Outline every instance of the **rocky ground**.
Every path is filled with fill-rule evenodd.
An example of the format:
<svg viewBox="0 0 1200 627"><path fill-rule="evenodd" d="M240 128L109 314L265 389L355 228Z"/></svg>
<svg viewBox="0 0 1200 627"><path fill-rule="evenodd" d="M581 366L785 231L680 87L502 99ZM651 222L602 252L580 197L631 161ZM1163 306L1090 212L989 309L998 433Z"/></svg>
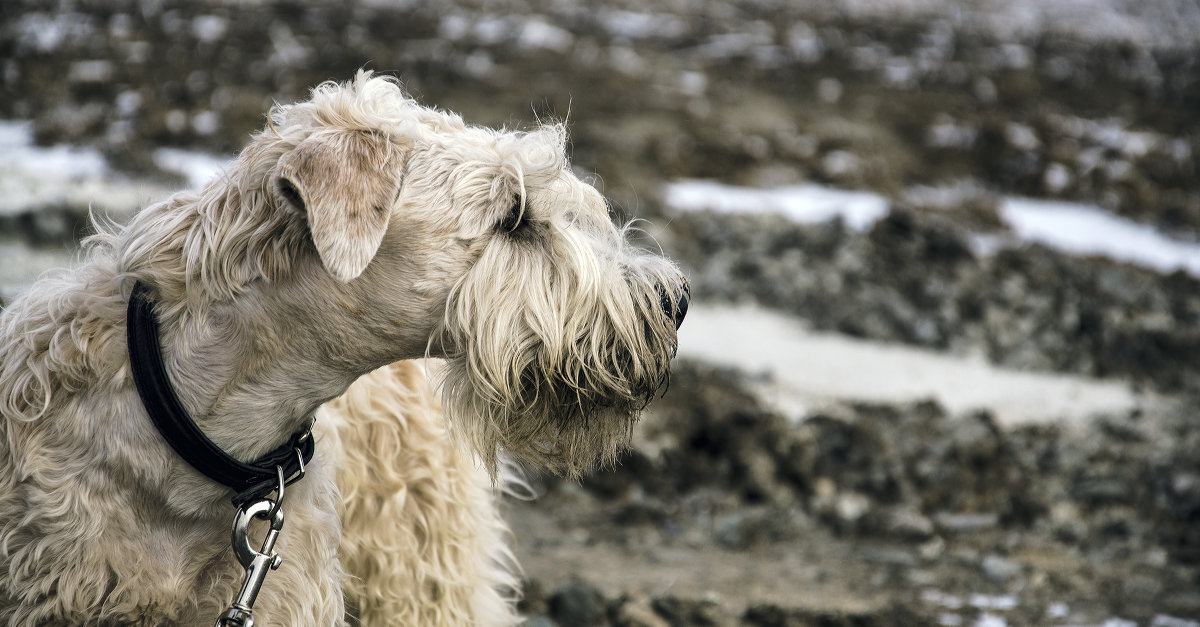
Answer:
<svg viewBox="0 0 1200 627"><path fill-rule="evenodd" d="M979 350L997 363L1016 367L1128 379L1139 385L1162 391L1200 390L1200 302L1200 280L1181 271L1167 275L1103 259L1069 257L1039 245L1004 250L985 256L974 253L968 239L969 232L941 215L905 209L898 206L866 232L855 232L837 221L815 226L800 225L772 215L689 214L673 218L670 231L658 238L693 269L690 280L700 293L722 300L750 299L794 314L818 327L857 336L960 352Z"/></svg>
<svg viewBox="0 0 1200 627"><path fill-rule="evenodd" d="M764 408L745 388L740 374L684 361L677 369L670 391L640 428L637 445L617 468L593 476L578 486L548 480L541 499L513 506L520 552L535 581L525 602L528 609L563 624L660 625L969 625L1002 618L1012 624L1099 624L1118 616L1137 624L1170 624L1166 617L1200 617L1197 565L1200 561L1200 463L1194 413L1184 404L1156 415L1112 415L1078 427L1046 424L1002 428L987 412L951 416L934 401L897 405L841 404L793 420Z"/></svg>
<svg viewBox="0 0 1200 627"><path fill-rule="evenodd" d="M573 161L630 215L649 218L654 240L688 269L697 302L750 301L793 315L813 328L955 354L980 353L997 365L1126 381L1166 399L1151 410L1109 413L1081 423L1000 424L986 411L955 414L932 402L868 405L849 398L792 416L762 402L747 373L681 360L668 395L653 406L623 464L577 484L538 478L539 499L511 502L509 514L528 579L524 608L532 625L1198 625L1200 620L1200 450L1193 407L1200 394L1200 288L1195 278L1032 246L980 254L973 237L1006 234L996 206L1003 196L1086 201L1187 242L1200 239L1200 7L1185 0L1016 1L844 0L833 3L695 0L595 3L555 0L324 3L312 0L236 3L219 0L11 0L0 4L0 119L28 120L40 146L67 144L94 151L109 187L15 197L12 181L0 180L0 248L16 245L22 263L47 265L86 232L88 206L119 216L141 200L113 192L128 179L158 191L188 182L154 155L163 146L230 155L263 120L270 103L292 101L321 80L347 78L360 66L398 75L414 95L480 123L526 126L551 117L569 121ZM673 214L658 195L661 183L684 177L766 187L807 181L879 193L892 201L889 215L864 231L839 222L801 226L776 215Z"/></svg>

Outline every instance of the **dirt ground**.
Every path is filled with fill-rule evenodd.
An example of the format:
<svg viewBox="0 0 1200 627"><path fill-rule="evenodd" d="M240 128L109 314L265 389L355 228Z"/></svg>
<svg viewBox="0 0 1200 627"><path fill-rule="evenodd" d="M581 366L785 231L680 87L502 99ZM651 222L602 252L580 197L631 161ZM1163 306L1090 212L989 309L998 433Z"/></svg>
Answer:
<svg viewBox="0 0 1200 627"><path fill-rule="evenodd" d="M818 406L783 409L762 396L771 374L706 359L679 359L669 392L649 410L623 463L576 484L534 475L532 500L509 499L506 506L527 580L524 608L531 626L801 625L1105 625L1200 626L1200 438L1195 411L1200 392L1200 282L1183 271L1170 274L1030 245L981 256L971 243L980 235L1009 237L997 208L1002 197L1031 197L1090 203L1188 243L1200 238L1200 7L1182 0L1035 2L704 0L592 3L557 0L326 3L310 0L233 3L222 0L9 0L0 4L0 119L29 121L37 145L87 147L124 176L169 189L185 181L155 158L162 146L228 156L259 126L270 103L293 101L322 80L349 78L360 66L398 75L415 96L483 124L531 125L540 119L567 119L574 166L593 177L624 217L646 218L653 240L687 269L698 306L753 303L824 333L959 356L980 355L994 367L1101 380L1161 399L1161 404L1100 407L1076 421L1023 421L919 399L883 400L850 394ZM672 212L659 194L663 183L681 179L712 179L735 185L774 186L809 182L884 195L889 214L865 231L844 224L798 225L778 216ZM62 259L85 228L89 203L64 194L51 204L12 204L18 185L1 177L0 247L17 246L22 259Z"/></svg>
<svg viewBox="0 0 1200 627"><path fill-rule="evenodd" d="M1151 625L1200 615L1197 575L1199 460L1191 412L1182 404L1157 415L1106 416L1069 429L1048 423L1001 428L989 414L949 415L934 402L831 407L795 422L759 406L730 373L684 362L669 392L640 430L637 447L620 466L577 485L543 479L538 499L510 505L519 554L532 581L527 607L565 624L664 624L650 619L621 618L626 606L651 609L665 624L834 625L978 624L998 620L1017 625L1097 625L1118 619ZM594 616L580 608L591 594Z"/></svg>

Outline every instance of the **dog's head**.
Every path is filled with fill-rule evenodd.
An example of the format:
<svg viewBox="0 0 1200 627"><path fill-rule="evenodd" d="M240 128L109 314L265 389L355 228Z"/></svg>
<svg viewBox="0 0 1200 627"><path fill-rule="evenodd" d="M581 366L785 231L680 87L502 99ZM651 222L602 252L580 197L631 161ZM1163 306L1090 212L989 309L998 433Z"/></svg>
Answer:
<svg viewBox="0 0 1200 627"><path fill-rule="evenodd" d="M676 346L676 330L687 308L688 287L682 276L668 260L633 247L625 241L629 227L612 222L605 199L592 187L574 176L562 160L563 134L559 128L511 139L496 154L509 163L493 172L472 174L475 184L492 187L472 230L479 247L472 264L454 283L430 346L447 357L443 399L450 416L458 419L494 469L496 446L561 473L578 474L599 460L609 462L629 437L639 412L667 382ZM545 161L522 160L532 155L555 156Z"/></svg>
<svg viewBox="0 0 1200 627"><path fill-rule="evenodd" d="M466 126L457 116L421 107L405 96L394 82L362 74L352 84L318 86L311 101L275 109L270 125L242 158L273 161L268 180L279 210L303 217L309 236L303 248L328 281L327 289L358 336L338 339L341 352L360 351L370 365L423 354L446 358L442 385L444 405L452 419L494 469L497 446L557 472L576 474L599 460L610 461L628 438L640 409L666 384L688 293L687 283L671 262L627 244L628 225L614 225L603 196L571 172L565 154L566 130L559 124L521 133Z"/></svg>

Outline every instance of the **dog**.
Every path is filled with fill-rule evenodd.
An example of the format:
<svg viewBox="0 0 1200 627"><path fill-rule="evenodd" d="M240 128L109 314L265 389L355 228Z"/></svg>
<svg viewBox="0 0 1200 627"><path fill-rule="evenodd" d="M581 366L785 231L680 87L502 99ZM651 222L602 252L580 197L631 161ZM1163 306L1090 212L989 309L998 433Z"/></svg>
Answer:
<svg viewBox="0 0 1200 627"><path fill-rule="evenodd" d="M457 115L416 104L393 79L360 72L352 81L316 86L307 102L275 107L230 168L198 191L181 192L138 213L124 226L98 220L73 270L42 278L0 315L0 624L195 625L222 619L271 625L495 625L516 623L517 575L493 488L504 454L570 477L616 459L644 406L665 386L689 296L688 284L673 262L628 244L630 226L614 224L603 196L569 169L563 124L511 131L469 126ZM234 466L270 459L279 477L240 493L194 459L203 439ZM230 548L230 521L245 515L268 519L272 527L252 568ZM235 613L255 577L262 587Z"/></svg>

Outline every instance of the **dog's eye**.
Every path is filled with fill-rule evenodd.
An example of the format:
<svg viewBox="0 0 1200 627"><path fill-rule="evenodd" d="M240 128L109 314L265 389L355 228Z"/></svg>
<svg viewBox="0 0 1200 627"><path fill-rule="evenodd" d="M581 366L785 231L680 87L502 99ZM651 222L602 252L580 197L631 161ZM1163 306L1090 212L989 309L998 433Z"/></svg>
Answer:
<svg viewBox="0 0 1200 627"><path fill-rule="evenodd" d="M513 232L522 225L524 216L525 209L522 196L516 195L508 212L499 225L500 229L506 232Z"/></svg>

